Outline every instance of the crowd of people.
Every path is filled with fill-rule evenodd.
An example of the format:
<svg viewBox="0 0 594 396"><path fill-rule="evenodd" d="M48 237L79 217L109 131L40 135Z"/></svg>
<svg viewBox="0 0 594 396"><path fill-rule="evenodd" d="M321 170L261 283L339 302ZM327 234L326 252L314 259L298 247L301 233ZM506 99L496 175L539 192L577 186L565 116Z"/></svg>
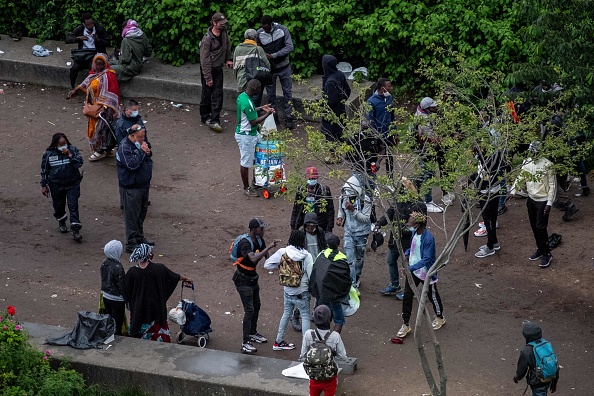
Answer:
<svg viewBox="0 0 594 396"><path fill-rule="evenodd" d="M266 223L256 218L249 221L247 233L238 237L233 247L235 254L233 281L244 310L241 351L250 354L258 351L254 344L264 344L269 340L257 331L261 305L258 262L267 270L278 270L283 292L283 307L272 349L277 351L294 349L299 346L286 338L287 324L301 332L301 359L307 363L312 346L324 342L336 357L347 357L340 335L346 323L344 307L353 292L358 294L363 277L366 252L370 237L378 247L382 228L391 225L387 253L387 286L378 293L402 300L402 325L396 336L403 339L413 330L410 324L415 287L429 281L429 298L435 315L432 326L435 331L445 325L444 308L437 286L438 274L428 274L436 259L436 241L427 226L429 213L440 213L445 209L434 201L428 181L438 172L446 178L445 153L433 131L430 115L439 112L439 102L427 96L420 101L415 115L419 121L412 130L420 150L419 175L412 180L402 177L402 194L407 200L393 200L382 217L375 217L375 186L380 163L385 160L387 176L394 177L395 166L391 150L399 143L391 132L395 120L391 80L380 77L368 102L369 110L357 136L345 140L341 121L351 89L334 56L324 55L322 62L324 72L323 90L329 109L336 117L322 118L321 131L329 141L347 141L358 149L345 160L353 175L343 184L336 206L330 187L322 184L319 169L310 165L305 171L306 184L297 189L289 224L291 230L286 246L274 251L281 241L264 242ZM121 209L124 215L125 241L112 240L103 248L106 258L101 267L101 297L105 313L114 317L117 334L170 342L166 305L178 283L192 280L152 261L154 242L146 238L143 225L148 212L154 153L136 100L128 99L121 107L118 81L125 81L140 73L143 57L150 55L150 44L134 20L127 20L123 28L121 60L112 67L105 48L109 39L104 29L85 13L81 24L66 41L78 43L81 50L96 51L88 64L74 62L71 72L72 90L67 97L72 98L79 90L86 93L84 114L88 117L87 136L92 149L91 162L112 154L116 157ZM223 67L233 68L238 83L236 140L240 153L240 174L246 196L259 195L250 182L249 169L253 167L259 125L282 109L286 128L293 128L290 55L294 47L288 29L268 16L262 17L260 29L246 29L243 42L232 52L224 14L215 13L200 46L202 93L200 109L201 121L219 133L223 94ZM498 216L505 213L505 199L516 194L526 194L528 214L537 249L529 258L546 269L552 260L547 226L552 206L566 211L562 219L568 221L578 211L561 185L568 177L554 173L553 162L542 156L538 141L526 148L531 155L521 164L524 177L511 181L502 176L508 161L500 150L487 157L477 154L477 173L469 178L479 192L483 221L475 236L487 236L487 243L474 255L478 258L489 257L502 248L497 235ZM52 199L59 232L67 233L68 208L73 239L80 242L82 225L78 211L83 158L64 133L56 133L43 155L41 167L42 194ZM311 381L311 394L335 394L336 374ZM411 274L402 287L398 262L400 255L397 245L402 247ZM534 364L524 350L515 379L521 379ZM527 343L540 340L540 329L525 329ZM90 70L88 78L74 88L77 73L88 65ZM285 106L280 109L276 97L276 78L282 86ZM454 192L442 190L442 203L448 207L455 199ZM134 265L126 272L120 258L125 249ZM344 228L342 251L333 227ZM541 393L543 389L530 373L528 383ZM260 105L265 86L269 104ZM586 182L582 180L583 195L590 193ZM318 329L309 330L311 318ZM126 317L125 306L129 306L130 320Z"/></svg>

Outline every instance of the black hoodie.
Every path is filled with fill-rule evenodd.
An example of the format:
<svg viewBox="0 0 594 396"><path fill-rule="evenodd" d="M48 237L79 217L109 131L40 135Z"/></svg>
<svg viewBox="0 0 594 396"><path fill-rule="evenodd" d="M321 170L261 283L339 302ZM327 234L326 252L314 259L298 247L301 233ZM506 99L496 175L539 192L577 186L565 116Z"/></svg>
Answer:
<svg viewBox="0 0 594 396"><path fill-rule="evenodd" d="M328 55L324 55L322 59L322 64L324 73L323 80L323 92L328 105L333 112L338 116L346 114L346 107L344 102L350 97L351 91L350 87L343 73L337 69L337 60L334 56ZM334 124L327 120L322 119L322 131L336 139L342 138L342 128L339 124Z"/></svg>
<svg viewBox="0 0 594 396"><path fill-rule="evenodd" d="M536 376L534 372L536 365L536 361L532 345L528 345L528 343L540 340L542 337L542 330L538 324L532 322L528 322L523 325L522 333L526 340L526 345L522 351L521 351L517 366L517 370L514 379L519 381L526 376L527 383L533 388L548 387L552 384L555 384L559 377L559 373L557 370L557 376L552 382L546 383L542 383Z"/></svg>

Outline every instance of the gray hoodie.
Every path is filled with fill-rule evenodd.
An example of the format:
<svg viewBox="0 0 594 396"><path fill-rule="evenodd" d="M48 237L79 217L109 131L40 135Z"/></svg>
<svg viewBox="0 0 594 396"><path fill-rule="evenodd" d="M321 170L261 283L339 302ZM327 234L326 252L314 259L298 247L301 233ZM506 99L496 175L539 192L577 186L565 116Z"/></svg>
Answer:
<svg viewBox="0 0 594 396"><path fill-rule="evenodd" d="M307 250L298 248L290 245L285 248L278 249L272 256L265 261L264 266L265 270L273 270L279 267L282 256L286 253L289 258L295 261L303 261L303 266L304 274L301 280L301 283L299 287L284 287L284 292L290 295L297 295L308 291L309 281L313 267L313 259L311 255Z"/></svg>
<svg viewBox="0 0 594 396"><path fill-rule="evenodd" d="M370 217L372 209L372 201L365 193L356 176L351 176L343 186L339 204L338 218L344 218L344 233L353 236L367 236L371 231L371 222ZM355 197L353 205L355 209L353 213L345 208L346 202L353 197Z"/></svg>

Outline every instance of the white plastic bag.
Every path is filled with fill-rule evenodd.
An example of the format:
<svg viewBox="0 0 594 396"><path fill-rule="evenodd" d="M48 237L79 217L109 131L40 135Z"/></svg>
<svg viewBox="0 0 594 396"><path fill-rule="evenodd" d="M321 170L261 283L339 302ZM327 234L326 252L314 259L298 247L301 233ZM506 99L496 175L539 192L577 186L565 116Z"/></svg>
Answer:
<svg viewBox="0 0 594 396"><path fill-rule="evenodd" d="M262 136L267 136L273 133L277 133L277 126L273 116L271 113L264 121L262 125L261 130L260 132Z"/></svg>
<svg viewBox="0 0 594 396"><path fill-rule="evenodd" d="M186 317L185 313L182 309L182 302L178 303L177 307L170 310L168 315L168 319L171 321L180 325L184 325L186 322Z"/></svg>

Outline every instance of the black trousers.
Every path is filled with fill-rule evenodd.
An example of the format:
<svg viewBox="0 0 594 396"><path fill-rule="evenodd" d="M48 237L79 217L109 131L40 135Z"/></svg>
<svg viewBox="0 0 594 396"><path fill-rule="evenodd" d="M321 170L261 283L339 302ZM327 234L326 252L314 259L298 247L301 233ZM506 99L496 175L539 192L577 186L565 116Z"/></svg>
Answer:
<svg viewBox="0 0 594 396"><path fill-rule="evenodd" d="M203 123L210 119L213 122L220 123L220 115L223 104L223 68L212 68L211 72L213 81L213 84L210 88L207 84L201 67L201 74L202 90L200 106L200 110L201 120Z"/></svg>
<svg viewBox="0 0 594 396"><path fill-rule="evenodd" d="M545 215L544 210L547 203L546 201L541 202L535 201L528 197L527 202L527 206L530 223L537 246L537 251L541 254L549 254L550 252L548 244L548 233L547 229L548 225L549 215Z"/></svg>
<svg viewBox="0 0 594 396"><path fill-rule="evenodd" d="M126 240L126 248L131 249L135 248L138 244L143 243L145 239L144 235L143 224L145 220L148 209L149 193L149 189L129 189L123 188L122 191L123 195L125 224Z"/></svg>
<svg viewBox="0 0 594 396"><path fill-rule="evenodd" d="M87 62L79 63L81 62L74 62L73 60L70 70L70 80L71 86L73 89L76 87L76 83L77 77L79 72L83 70L90 70L91 68L92 59Z"/></svg>
<svg viewBox="0 0 594 396"><path fill-rule="evenodd" d="M409 324L410 319L412 312L412 308L414 297L414 293L410 285L407 277L406 279L403 302L403 306L402 317L405 324ZM432 303L435 314L439 317L443 317L443 307L439 293L437 289L437 282L429 286L428 300ZM415 287L424 282L413 274L412 275L415 285Z"/></svg>
<svg viewBox="0 0 594 396"><path fill-rule="evenodd" d="M261 304L259 291L258 276L254 278L249 277L237 271L236 271L233 277L234 282L242 303L244 311L243 326L243 343L250 341L250 335L257 334L257 325Z"/></svg>
<svg viewBox="0 0 594 396"><path fill-rule="evenodd" d="M72 186L67 187L54 184L50 182L49 186L54 210L54 217L59 221L66 221L67 217L65 209L67 203L70 216L71 229L81 229L82 227L79 217L79 213L78 200L80 196L80 184L78 183Z"/></svg>
<svg viewBox="0 0 594 396"><path fill-rule="evenodd" d="M103 298L105 308L104 313L110 315L114 319L116 324L115 335L122 335L121 331L125 316L125 302L121 301L115 301L105 298Z"/></svg>
<svg viewBox="0 0 594 396"><path fill-rule="evenodd" d="M499 195L492 195L489 200L490 201L482 200L481 202L483 209L482 216L487 232L487 246L489 249L493 249L494 244L498 243L496 232L497 228L497 221L499 201Z"/></svg>

